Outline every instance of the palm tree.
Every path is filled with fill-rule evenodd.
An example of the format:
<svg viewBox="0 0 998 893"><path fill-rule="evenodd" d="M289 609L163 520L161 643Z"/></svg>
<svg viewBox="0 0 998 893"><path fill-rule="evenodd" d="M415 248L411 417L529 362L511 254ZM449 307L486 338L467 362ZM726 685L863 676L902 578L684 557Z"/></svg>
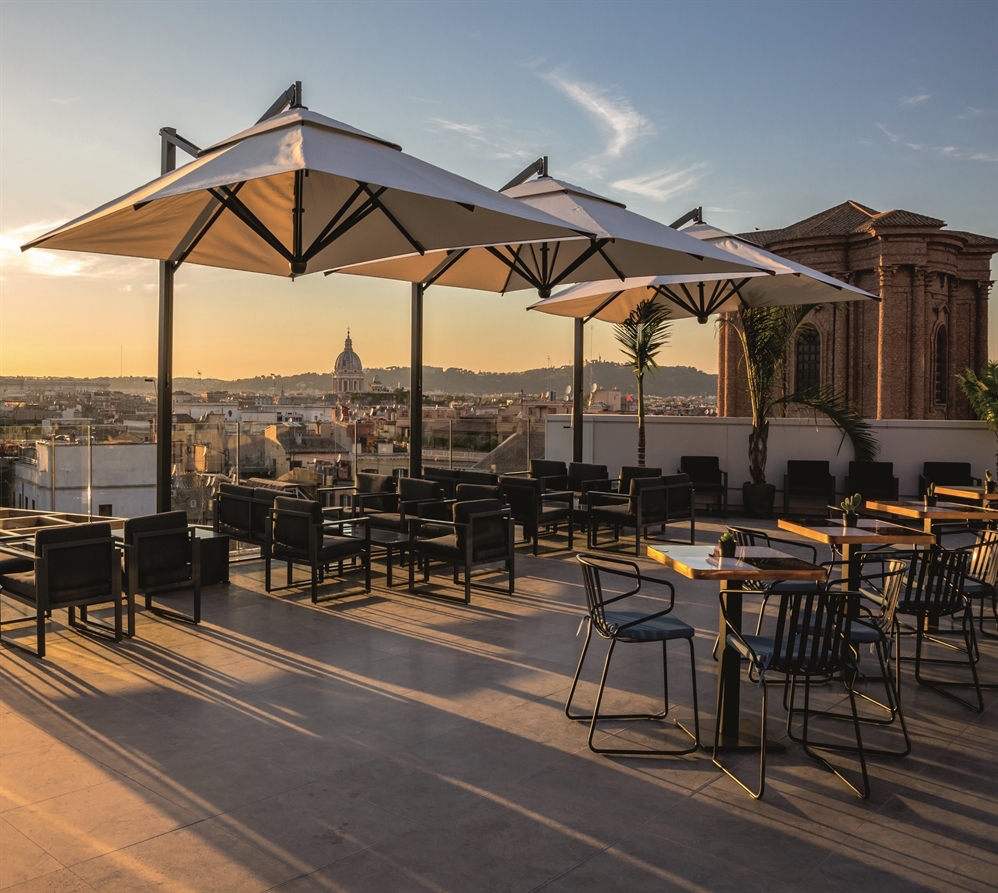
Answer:
<svg viewBox="0 0 998 893"><path fill-rule="evenodd" d="M659 351L667 342L671 325L668 320L670 314L667 308L650 297L638 304L625 322L615 325L614 335L630 365L637 381L638 442L637 463L639 467L645 467L646 438L644 420L644 397L643 380L645 373L659 368L656 358Z"/></svg>
<svg viewBox="0 0 998 893"><path fill-rule="evenodd" d="M828 388L815 387L776 396L775 385L783 370L790 347L796 334L813 306L794 305L790 306L745 308L738 313L721 320L722 324L732 325L738 333L743 350L752 416L752 429L749 439L749 470L753 484L765 484L769 426L768 419L777 406L795 406L825 415L852 441L857 462L874 460L879 452L879 445L869 425L854 408Z"/></svg>
<svg viewBox="0 0 998 893"><path fill-rule="evenodd" d="M985 421L998 440L998 362L988 361L978 375L968 368L964 374L957 377L970 403L972 410L978 418ZM998 450L996 450L996 469L998 469Z"/></svg>

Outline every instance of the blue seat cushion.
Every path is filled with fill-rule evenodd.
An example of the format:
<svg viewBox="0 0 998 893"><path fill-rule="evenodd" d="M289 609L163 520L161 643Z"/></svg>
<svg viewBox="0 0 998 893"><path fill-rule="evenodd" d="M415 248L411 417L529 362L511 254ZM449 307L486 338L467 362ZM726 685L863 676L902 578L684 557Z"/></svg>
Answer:
<svg viewBox="0 0 998 893"><path fill-rule="evenodd" d="M995 599L995 588L980 580L967 576L965 580L963 592L969 598L986 598Z"/></svg>
<svg viewBox="0 0 998 893"><path fill-rule="evenodd" d="M618 637L620 640L641 642L648 641L664 641L678 639L692 639L695 634L694 628L675 617L667 615L651 619L624 630ZM611 628L616 629L647 616L641 612L621 611L605 611L606 622Z"/></svg>
<svg viewBox="0 0 998 893"><path fill-rule="evenodd" d="M872 621L859 619L861 620L855 620L851 623L849 641L853 644L875 644L883 640L883 634L880 629Z"/></svg>

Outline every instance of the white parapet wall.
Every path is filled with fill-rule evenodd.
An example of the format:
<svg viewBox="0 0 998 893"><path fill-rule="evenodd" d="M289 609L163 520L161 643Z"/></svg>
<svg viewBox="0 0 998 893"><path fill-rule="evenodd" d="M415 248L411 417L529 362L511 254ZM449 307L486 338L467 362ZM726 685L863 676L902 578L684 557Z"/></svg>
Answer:
<svg viewBox="0 0 998 893"><path fill-rule="evenodd" d="M996 439L981 421L873 420L869 421L881 446L881 461L892 461L902 496L915 496L924 461L970 461L974 477L982 477L986 468L995 469ZM674 474L683 455L718 455L721 469L728 472L730 507L741 506L741 484L748 479L748 440L751 424L748 418L705 418L650 416L646 418L646 465ZM843 490L849 462L854 458L851 443L828 420L771 419L768 447L767 480L778 487L778 506L782 505L783 480L788 460L809 459L828 460L839 492ZM607 465L611 477L616 477L622 465L636 465L637 435L636 415L585 414L583 424L583 461ZM546 422L546 458L570 462L572 457L572 435L570 415L548 415Z"/></svg>

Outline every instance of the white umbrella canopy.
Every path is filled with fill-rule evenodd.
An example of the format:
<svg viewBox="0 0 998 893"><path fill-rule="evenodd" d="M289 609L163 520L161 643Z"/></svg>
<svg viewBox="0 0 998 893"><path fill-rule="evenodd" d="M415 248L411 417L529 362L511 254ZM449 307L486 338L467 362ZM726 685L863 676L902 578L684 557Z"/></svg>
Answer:
<svg viewBox="0 0 998 893"><path fill-rule="evenodd" d="M407 253L540 240L580 239L585 247L594 231L577 228L530 206L401 152L400 146L298 106L287 110L200 152L194 161L26 244L22 250L36 246L197 264L283 276L296 275Z"/></svg>
<svg viewBox="0 0 998 893"><path fill-rule="evenodd" d="M745 263L768 269L772 273L748 272L735 276L723 274L654 276L583 283L569 288L528 308L555 315L578 318L595 318L612 323L623 323L639 303L651 297L666 305L674 319L693 317L704 324L710 315L737 310L742 307L812 304L864 299L879 300L876 296L808 267L771 253L745 240L704 223L698 223L681 231L742 259Z"/></svg>
<svg viewBox="0 0 998 893"><path fill-rule="evenodd" d="M704 275L716 272L730 274L760 271L760 266L663 224L627 210L623 204L545 175L503 190L502 194L517 199L518 203L554 217L575 230L593 233L591 241L515 243L443 252L410 253L385 260L339 268L335 272L499 292L535 288L543 298L560 284L613 277L622 282L627 277L668 273Z"/></svg>

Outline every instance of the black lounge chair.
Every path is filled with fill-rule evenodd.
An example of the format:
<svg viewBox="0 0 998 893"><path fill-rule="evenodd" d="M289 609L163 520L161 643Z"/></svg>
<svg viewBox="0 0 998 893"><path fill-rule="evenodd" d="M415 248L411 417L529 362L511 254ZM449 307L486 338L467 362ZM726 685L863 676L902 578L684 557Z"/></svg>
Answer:
<svg viewBox="0 0 998 893"><path fill-rule="evenodd" d="M198 624L201 616L201 566L200 545L195 529L188 527L186 514L183 510L127 519L123 531L124 547L125 586L132 605L135 597L141 594L145 596L145 608L155 614L172 619ZM189 586L193 588L193 612L189 615L153 604L154 594ZM134 618L129 616L130 635Z"/></svg>
<svg viewBox="0 0 998 893"><path fill-rule="evenodd" d="M116 643L122 639L122 599L120 554L108 523L97 523L66 527L42 529L35 534L34 556L7 558L0 567L0 597L9 597L34 609L36 628L36 646L33 650L16 638L5 635L0 636L4 643L44 658L46 617L55 609L67 608L70 626L81 632L113 638ZM114 610L114 626L87 618L87 608L110 603ZM0 622L5 625L29 622L31 618L21 617ZM127 597L130 616L134 614L131 597ZM76 608L80 608L80 622L76 620Z"/></svg>
<svg viewBox="0 0 998 893"><path fill-rule="evenodd" d="M923 471L919 478L919 495L924 496L929 482L936 485L963 486L981 486L981 480L972 476L970 463L964 462L923 462Z"/></svg>
<svg viewBox="0 0 998 893"><path fill-rule="evenodd" d="M384 475L358 472L355 477L355 489L352 501L353 514L356 516L373 512L398 512L397 479L391 475Z"/></svg>
<svg viewBox="0 0 998 893"><path fill-rule="evenodd" d="M453 521L447 522L440 519L415 519L410 522L409 592L416 594L415 571L418 563L423 568L423 583L429 580L430 563L436 561L453 567L454 584L458 586L460 570L464 572L464 602L470 605L473 569L486 565L504 564L508 575L508 594L513 595L515 582L514 524L509 509L495 498L452 503L451 508ZM476 584L476 588L497 592L505 591L494 587Z"/></svg>
<svg viewBox="0 0 998 893"><path fill-rule="evenodd" d="M556 534L559 525L566 524L568 537L567 548L571 551L573 547L573 510L574 494L568 490L550 492L544 485L553 478L540 478L509 476L502 476L499 480L499 485L504 498L510 509L514 522L521 525L525 539L533 541L533 555L538 555L538 545L542 530L552 530Z"/></svg>
<svg viewBox="0 0 998 893"><path fill-rule="evenodd" d="M661 477L630 477L628 494L590 491L587 496L588 513L587 548L598 548L598 534L601 523L612 527L615 542L619 539L620 529L625 528L635 529L635 554L639 556L642 537L652 528L659 528L664 537L668 522L686 520L690 522L690 543L695 543L695 493L686 474Z"/></svg>
<svg viewBox="0 0 998 893"><path fill-rule="evenodd" d="M417 516L419 505L443 500L443 492L439 482L403 477L398 479L397 493L388 494L387 491L358 497L358 505L363 507L363 512L370 520L371 527L396 531L402 533L408 531L408 519ZM375 505L389 506L385 509L376 509Z"/></svg>
<svg viewBox="0 0 998 893"><path fill-rule="evenodd" d="M590 722L588 745L592 752L609 755L681 755L695 752L700 746L695 654L693 641L695 629L672 615L676 592L669 581L644 575L633 561L583 553L577 556L582 568L588 611L586 637L565 708L566 715L570 720ZM670 710L668 688L667 643L686 639L689 647L692 685L694 730L692 746L681 749L637 749L599 748L593 742L597 721L663 720L667 718ZM662 642L664 690L664 711L654 714L599 714L603 698L612 656L617 643L643 643ZM601 677L592 714L573 714L570 709L594 629L603 638L610 642ZM627 598L644 594L641 584L650 582L666 589L669 599L666 609L648 614L631 609L622 610L618 603ZM604 595L603 575L610 578L609 585L618 584L619 579L634 581L633 588L608 598Z"/></svg>
<svg viewBox="0 0 998 893"><path fill-rule="evenodd" d="M728 505L728 476L726 471L722 471L719 466L719 458L715 456L681 456L678 472L688 474L692 484L698 496L712 496L714 504L723 517L727 517Z"/></svg>
<svg viewBox="0 0 998 893"><path fill-rule="evenodd" d="M899 496L899 481L893 472L893 462L851 461L848 467L848 473L845 479L845 489L847 496L858 492L865 500L897 500Z"/></svg>
<svg viewBox="0 0 998 893"><path fill-rule="evenodd" d="M265 542L268 515L278 494L274 490L263 488L254 488L241 485L221 484L214 497L213 520L213 530L241 542L262 546Z"/></svg>
<svg viewBox="0 0 998 893"><path fill-rule="evenodd" d="M311 572L311 599L314 604L319 602L317 584L323 581L326 569L336 562L342 575L344 560L360 558L365 572L365 592L371 591L370 532L368 519L363 517L332 521L324 520L322 509L318 501L278 497L271 512L264 549L265 567L265 590L269 592L290 588L296 585L293 580L293 565L298 564L308 565ZM284 561L287 565L287 585L274 588L271 583L271 561ZM336 535L334 531L347 525L353 529L362 528L363 536ZM339 596L326 596L323 600Z"/></svg>
<svg viewBox="0 0 998 893"><path fill-rule="evenodd" d="M821 508L816 512L809 512L813 514L827 515L827 505L834 503L835 493L835 480L829 469L829 462L821 460L790 460L787 464L787 471L784 477L784 516L792 515L794 505L803 501L808 506L816 504Z"/></svg>
<svg viewBox="0 0 998 893"><path fill-rule="evenodd" d="M531 459L529 465L529 477L543 481L545 490L554 491L564 491L569 489L568 482L568 471L565 463L560 461Z"/></svg>

